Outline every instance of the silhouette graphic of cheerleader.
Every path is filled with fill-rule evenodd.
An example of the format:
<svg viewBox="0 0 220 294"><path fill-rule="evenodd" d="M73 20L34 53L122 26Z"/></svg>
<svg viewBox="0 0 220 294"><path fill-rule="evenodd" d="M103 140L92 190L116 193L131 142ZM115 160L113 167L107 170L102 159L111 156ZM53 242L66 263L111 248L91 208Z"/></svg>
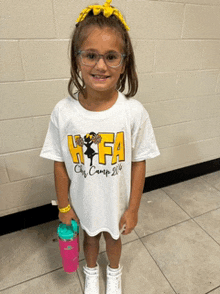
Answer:
<svg viewBox="0 0 220 294"><path fill-rule="evenodd" d="M90 133L84 136L84 141L81 136L76 140L76 144L81 146L82 148L84 144L87 148L87 150L83 153L89 158L91 162L90 161L90 166L94 165L93 164L93 158L97 153L91 147L92 144L94 143L98 145L101 141L101 136L93 132L90 132Z"/></svg>

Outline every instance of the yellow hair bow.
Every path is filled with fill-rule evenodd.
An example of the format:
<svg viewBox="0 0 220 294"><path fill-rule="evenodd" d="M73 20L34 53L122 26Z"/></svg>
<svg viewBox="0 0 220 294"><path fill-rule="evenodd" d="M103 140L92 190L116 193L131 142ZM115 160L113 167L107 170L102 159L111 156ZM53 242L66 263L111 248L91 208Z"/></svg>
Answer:
<svg viewBox="0 0 220 294"><path fill-rule="evenodd" d="M130 29L127 25L122 15L119 10L110 6L112 0L106 0L106 3L103 5L91 5L84 9L83 9L78 18L76 21L77 23L83 21L87 15L92 9L94 14L94 15L98 15L101 12L103 12L104 16L107 18L111 16L113 14L122 22L128 32Z"/></svg>

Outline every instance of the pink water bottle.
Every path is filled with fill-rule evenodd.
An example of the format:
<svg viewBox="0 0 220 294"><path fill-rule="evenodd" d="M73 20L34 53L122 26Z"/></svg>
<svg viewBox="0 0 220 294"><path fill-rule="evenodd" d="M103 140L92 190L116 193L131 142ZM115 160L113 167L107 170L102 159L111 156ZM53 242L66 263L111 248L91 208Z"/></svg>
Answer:
<svg viewBox="0 0 220 294"><path fill-rule="evenodd" d="M79 227L76 221L72 219L71 224L71 226L68 226L62 223L59 226L57 230L59 243L60 253L62 260L63 267L65 272L70 273L75 272L79 266Z"/></svg>

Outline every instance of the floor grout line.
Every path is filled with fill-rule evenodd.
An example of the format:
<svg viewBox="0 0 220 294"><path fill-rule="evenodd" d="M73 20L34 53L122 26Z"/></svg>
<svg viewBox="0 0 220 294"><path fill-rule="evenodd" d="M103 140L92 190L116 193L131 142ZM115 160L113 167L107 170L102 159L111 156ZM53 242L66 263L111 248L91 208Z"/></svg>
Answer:
<svg viewBox="0 0 220 294"><path fill-rule="evenodd" d="M77 275L79 282L82 292L83 293L84 292L82 283L81 282L79 275L79 271L77 269Z"/></svg>
<svg viewBox="0 0 220 294"><path fill-rule="evenodd" d="M163 189L162 187L161 189L174 203L183 211L190 217L190 219L194 218L182 208L173 198L172 200L172 197L168 194L169 193L164 190Z"/></svg>
<svg viewBox="0 0 220 294"><path fill-rule="evenodd" d="M140 239L150 236L154 235L155 234L159 233L173 227L177 225L180 225L181 224L189 221L192 220L191 217L190 219L184 220L175 224L169 226L165 228L159 230L152 233L150 233L141 237L139 237L138 233L136 233Z"/></svg>
<svg viewBox="0 0 220 294"><path fill-rule="evenodd" d="M195 219L192 220L206 233L215 243L217 243L220 247L220 244L207 232L201 225L197 223Z"/></svg>
<svg viewBox="0 0 220 294"><path fill-rule="evenodd" d="M213 188L218 192L220 192L220 190L213 185L207 180L203 177L205 176L200 176L199 178L205 183L209 185ZM217 172L216 171L216 173L217 173Z"/></svg>
<svg viewBox="0 0 220 294"><path fill-rule="evenodd" d="M213 209L203 213L197 216L193 217L193 219L197 218L209 213L220 209L220 205L219 207Z"/></svg>
<svg viewBox="0 0 220 294"><path fill-rule="evenodd" d="M211 293L217 289L219 289L220 287L220 285L210 291L205 293L206 294L207 294Z"/></svg>
<svg viewBox="0 0 220 294"><path fill-rule="evenodd" d="M187 222L191 220L197 225L216 243L220 246L220 244L196 221L196 218L217 210L220 209L220 207L211 210L203 213L194 217L190 216L176 201L171 198L167 192L162 189L164 188L159 188L186 214L189 218L180 222L178 222L172 225L162 229L146 235L140 237L134 228L135 233L137 238L133 240L126 242L122 244L122 248L123 246L136 241L138 240L139 241L143 244L145 249L148 253L170 286L173 290L175 294L177 294L176 290L175 290L162 270L146 246L143 241L143 238L159 233L168 229ZM60 267L56 269L29 279L25 281L19 283L5 288L0 290L0 292L10 289L30 281L44 276L51 273L59 270L63 268L61 267ZM201 177L199 177L202 181L206 183L210 186L216 190L216 192L219 192L219 190L209 182ZM83 286L80 279L79 274L77 270L77 275L82 292L83 292ZM220 288L220 285L205 293L203 294L208 294ZM99 251L99 255L107 252L105 250L100 252ZM85 258L85 257L82 259L78 261L81 262L86 259Z"/></svg>
<svg viewBox="0 0 220 294"><path fill-rule="evenodd" d="M25 283L38 278L41 277L45 276L51 273L59 270L63 268L61 266L60 268L53 270L50 271L46 273L42 274L39 275L26 280L13 285L5 288L4 289L0 289L0 292L10 289Z"/></svg>
<svg viewBox="0 0 220 294"><path fill-rule="evenodd" d="M165 278L166 279L170 286L173 290L175 294L178 294L175 290L170 282L164 273L161 269L159 265L157 264L156 260L155 260L150 252L144 244L142 240L140 239L141 242L147 251L149 255L150 255L152 259L155 263L157 267Z"/></svg>
<svg viewBox="0 0 220 294"><path fill-rule="evenodd" d="M178 205L180 209L184 211L190 218L190 219L191 220L195 222L211 239L220 246L220 245L206 230L200 225L199 224L195 219L196 218L197 218L213 211L215 211L219 209L220 207L218 207L214 209L208 211L194 217L190 216L176 201L171 198L171 196L169 196L168 192L164 191L162 187L161 189L166 195ZM210 186L215 188L218 193L220 191L217 189L212 185L199 177L204 182L210 185ZM180 223L186 222L184 221ZM187 220L185 221L188 221L189 219ZM172 227L171 225L170 227ZM167 228L169 228L168 226Z"/></svg>

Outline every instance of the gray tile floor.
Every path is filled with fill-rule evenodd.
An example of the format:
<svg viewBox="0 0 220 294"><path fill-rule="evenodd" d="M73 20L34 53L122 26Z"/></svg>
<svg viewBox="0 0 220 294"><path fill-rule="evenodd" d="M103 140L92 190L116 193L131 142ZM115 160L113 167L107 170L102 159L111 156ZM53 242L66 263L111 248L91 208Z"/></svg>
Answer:
<svg viewBox="0 0 220 294"><path fill-rule="evenodd" d="M138 224L133 232L126 236L122 236L122 254L120 263L123 267L122 282L122 294L204 294L208 293L220 294L220 171L211 174L147 193L143 195L139 212L139 219ZM50 294L63 293L68 294L72 293L77 294L83 293L84 285L84 275L81 268L85 263L82 245L83 233L80 229L80 241L81 245L80 260L80 267L77 272L69 275L62 270L62 263L59 253L58 243L55 238L58 220L6 235L0 237L0 250L1 254L0 269L0 294ZM105 243L102 235L100 242L100 253L98 259L100 267L100 294L105 294L106 268L108 261L105 249Z"/></svg>

